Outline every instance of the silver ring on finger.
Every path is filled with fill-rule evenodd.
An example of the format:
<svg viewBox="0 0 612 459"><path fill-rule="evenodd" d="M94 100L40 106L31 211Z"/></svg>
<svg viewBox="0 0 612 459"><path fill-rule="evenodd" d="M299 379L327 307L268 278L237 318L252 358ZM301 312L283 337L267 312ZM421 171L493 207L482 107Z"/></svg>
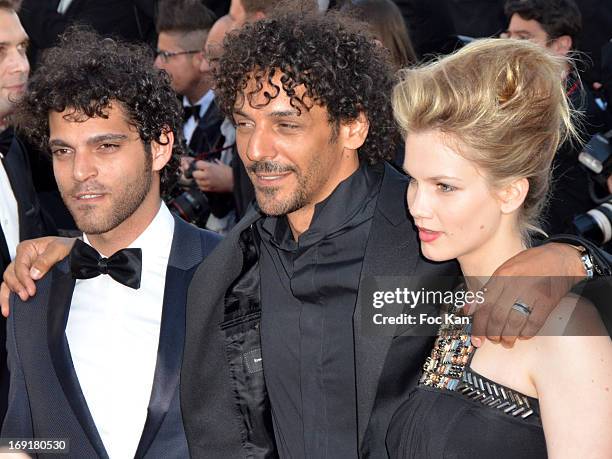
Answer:
<svg viewBox="0 0 612 459"><path fill-rule="evenodd" d="M532 312L531 308L524 303L520 301L516 301L512 306L512 309L516 311L525 316L529 316Z"/></svg>

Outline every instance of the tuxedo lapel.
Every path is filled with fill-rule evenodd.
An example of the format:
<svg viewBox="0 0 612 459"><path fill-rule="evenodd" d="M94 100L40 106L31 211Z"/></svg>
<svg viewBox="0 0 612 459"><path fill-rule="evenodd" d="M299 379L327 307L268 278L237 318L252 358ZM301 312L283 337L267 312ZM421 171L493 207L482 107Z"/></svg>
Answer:
<svg viewBox="0 0 612 459"><path fill-rule="evenodd" d="M147 418L135 456L137 458L144 457L152 443L168 411L173 398L177 395L185 335L185 312L188 287L195 270L204 257L200 231L175 217L175 227L166 278L157 359L151 397L148 408Z"/></svg>
<svg viewBox="0 0 612 459"><path fill-rule="evenodd" d="M358 440L361 445L375 400L378 383L393 336L393 331L387 327L384 336L365 331L363 325L363 305L367 302L364 286L373 280L373 276L390 276L409 275L413 272L419 257L419 248L416 241L409 236L414 234L411 221L408 217L405 200L407 183L407 179L385 165L385 172L369 239L366 247L356 308L353 319L355 347L358 417ZM386 305L384 314L392 316L401 313L401 305ZM393 311L394 306L399 311Z"/></svg>
<svg viewBox="0 0 612 459"><path fill-rule="evenodd" d="M19 236L20 240L30 239L43 235L43 230L40 212L40 208L35 191L31 176L31 168L26 149L22 142L15 136L7 154L3 162L7 176L11 185L18 206L19 222Z"/></svg>
<svg viewBox="0 0 612 459"><path fill-rule="evenodd" d="M204 115L199 119L188 146L197 154L210 152L222 146L222 134L220 130L223 119L220 110L214 100L213 100Z"/></svg>
<svg viewBox="0 0 612 459"><path fill-rule="evenodd" d="M65 333L75 282L70 273L68 261L64 260L53 271L47 310L47 332L48 346L53 366L63 391L70 406L86 435L99 456L104 458L108 457L102 441L97 430L83 394L72 361L67 339Z"/></svg>
<svg viewBox="0 0 612 459"><path fill-rule="evenodd" d="M0 276L11 262L9 251L3 230L0 225ZM14 185L13 184L14 180L11 176L11 172L9 170L7 158L2 157L0 160L9 180L9 184L13 190ZM1 133L5 135L5 132ZM4 192L2 189L0 192Z"/></svg>
<svg viewBox="0 0 612 459"><path fill-rule="evenodd" d="M9 252L5 237L1 225L0 228L0 277L4 271L11 261Z"/></svg>
<svg viewBox="0 0 612 459"><path fill-rule="evenodd" d="M16 145L13 143L8 154L3 161L3 164L18 206L20 240L24 235L23 229L25 222L25 217L33 215L36 210L32 202L27 188L28 184L27 174L30 173L29 163L25 162L20 150L18 150Z"/></svg>

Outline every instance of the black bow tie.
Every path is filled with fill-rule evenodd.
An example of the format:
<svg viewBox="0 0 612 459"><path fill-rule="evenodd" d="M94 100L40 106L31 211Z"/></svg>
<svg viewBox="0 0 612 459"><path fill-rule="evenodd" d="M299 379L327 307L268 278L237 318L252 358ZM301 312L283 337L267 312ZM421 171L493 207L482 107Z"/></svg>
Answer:
<svg viewBox="0 0 612 459"><path fill-rule="evenodd" d="M140 283L142 264L142 250L138 248L128 248L120 250L107 259L103 257L92 247L82 241L77 239L70 253L70 265L72 277L76 279L88 279L96 277L101 274L107 274L120 283L134 289L140 288Z"/></svg>
<svg viewBox="0 0 612 459"><path fill-rule="evenodd" d="M187 122L192 116L194 117L196 121L198 121L200 117L200 113L201 105L195 105L191 106L183 106L184 112L184 122Z"/></svg>

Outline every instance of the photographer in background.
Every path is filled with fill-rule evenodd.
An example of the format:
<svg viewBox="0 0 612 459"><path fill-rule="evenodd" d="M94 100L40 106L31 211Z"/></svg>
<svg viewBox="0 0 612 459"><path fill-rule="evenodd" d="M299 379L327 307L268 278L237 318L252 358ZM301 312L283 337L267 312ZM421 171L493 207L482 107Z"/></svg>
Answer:
<svg viewBox="0 0 612 459"><path fill-rule="evenodd" d="M234 222L231 186L228 190L204 186L194 179L193 173L208 166L218 168L223 164L229 164L232 156L231 148L224 148L225 137L221 131L223 117L214 101L210 68L206 65L202 49L210 30L216 19L213 13L199 0L162 0L159 4L159 14L157 23L158 41L155 66L170 73L173 88L183 99L184 118L183 133L191 155L182 159L183 176L181 182L184 187L169 204L172 210L186 220L203 228L207 228L220 233L225 233Z"/></svg>
<svg viewBox="0 0 612 459"><path fill-rule="evenodd" d="M505 5L505 12L509 20L508 28L502 36L518 39L526 39L548 49L553 53L562 57L568 57L575 48L578 37L582 29L581 13L574 0L508 0ZM554 161L551 193L548 207L543 215L544 229L549 233L561 233L570 231L573 217L588 211L596 203L590 198L588 173L578 160L578 156L581 151L579 146L566 142L559 150ZM583 86L575 69L568 63L566 73L559 78L565 78L567 94L575 110L583 113L583 139L587 141L604 127L603 113L595 103L593 96L589 90Z"/></svg>

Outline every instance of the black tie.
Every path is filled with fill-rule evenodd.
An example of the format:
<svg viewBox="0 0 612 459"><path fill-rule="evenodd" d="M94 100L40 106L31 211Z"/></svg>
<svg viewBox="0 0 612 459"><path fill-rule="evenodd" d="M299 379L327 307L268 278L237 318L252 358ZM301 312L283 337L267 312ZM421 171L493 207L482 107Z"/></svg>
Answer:
<svg viewBox="0 0 612 459"><path fill-rule="evenodd" d="M72 277L76 279L88 279L96 277L101 274L107 274L120 283L134 289L140 288L140 283L142 264L142 250L138 248L128 248L120 250L107 259L103 257L92 247L82 241L77 239L70 253L70 265Z"/></svg>
<svg viewBox="0 0 612 459"><path fill-rule="evenodd" d="M191 106L185 106L183 107L184 111L184 122L187 122L192 116L194 117L196 121L198 121L200 117L200 110L201 106L199 105L195 105Z"/></svg>

